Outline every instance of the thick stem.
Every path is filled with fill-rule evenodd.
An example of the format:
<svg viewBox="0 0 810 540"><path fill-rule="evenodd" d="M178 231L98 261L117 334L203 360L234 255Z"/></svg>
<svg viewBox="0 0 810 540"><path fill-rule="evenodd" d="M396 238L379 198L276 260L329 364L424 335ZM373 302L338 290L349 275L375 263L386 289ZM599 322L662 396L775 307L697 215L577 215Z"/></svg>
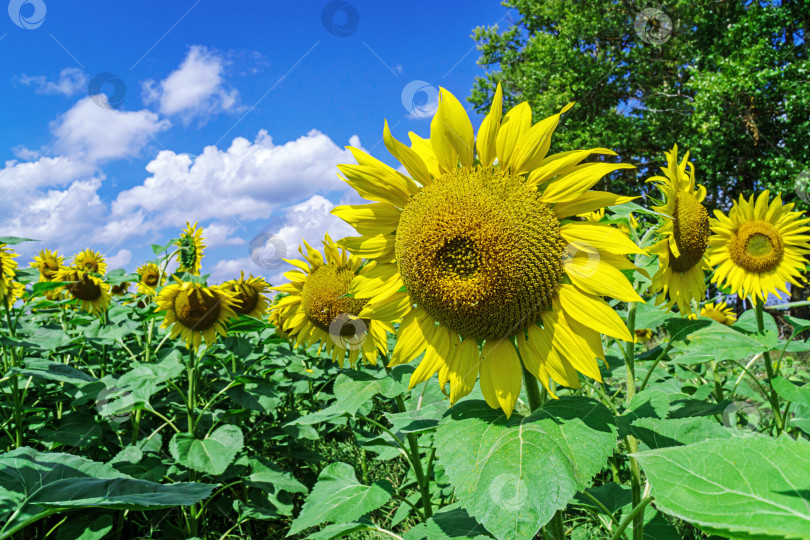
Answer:
<svg viewBox="0 0 810 540"><path fill-rule="evenodd" d="M196 364L197 360L194 349L190 347L187 370L188 380L187 412L188 428L188 433L193 436L195 429L195 424L193 416L196 404ZM196 504L192 504L189 508L188 524L189 526L189 535L193 537L197 537L199 517ZM189 480L194 483L197 479L197 472L191 469L189 471Z"/></svg>
<svg viewBox="0 0 810 540"><path fill-rule="evenodd" d="M770 356L770 351L763 353L763 357L768 378L768 383L770 390L768 397L773 411L777 435L783 431L783 420L781 415L778 396L773 388L773 381L775 378L775 374ZM755 311L758 333L764 334L764 304L762 300L757 298L755 302Z"/></svg>
<svg viewBox="0 0 810 540"><path fill-rule="evenodd" d="M635 343L634 339L626 344L626 383L627 387L626 398L626 403L628 407L636 392L634 358L635 360ZM639 463L634 457L630 457L631 485L632 499L634 507L641 503L641 479ZM628 304L627 326L631 337L635 339L636 305L635 301ZM643 514L634 518L633 540L643 540ZM630 434L626 439L629 453L635 453L638 449L638 441Z"/></svg>
<svg viewBox="0 0 810 540"><path fill-rule="evenodd" d="M539 387L537 379L527 371L525 367L523 367L523 378L530 409L533 412L539 408L545 403Z"/></svg>
<svg viewBox="0 0 810 540"><path fill-rule="evenodd" d="M644 510L648 504L652 501L652 497L648 496L637 504L634 504L634 507L628 515L624 518L612 537L611 540L619 540L622 536L624 531L630 523L631 521L634 522L634 526L633 537L636 538L636 525L638 516L640 515L643 521Z"/></svg>

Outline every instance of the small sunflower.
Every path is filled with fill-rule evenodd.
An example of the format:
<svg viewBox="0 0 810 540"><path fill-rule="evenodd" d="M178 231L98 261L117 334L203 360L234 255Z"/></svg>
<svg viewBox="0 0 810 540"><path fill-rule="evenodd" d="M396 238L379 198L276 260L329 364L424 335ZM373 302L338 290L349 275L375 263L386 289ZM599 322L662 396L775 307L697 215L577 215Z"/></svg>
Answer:
<svg viewBox="0 0 810 540"><path fill-rule="evenodd" d="M56 274L64 264L64 257L58 255L56 250L52 252L47 249L43 249L39 253L29 265L38 269L40 274L39 281L42 282L47 282L54 281Z"/></svg>
<svg viewBox="0 0 810 540"><path fill-rule="evenodd" d="M25 292L25 285L19 282L13 281L11 284L8 296L8 305L12 306L15 302L23 297Z"/></svg>
<svg viewBox="0 0 810 540"><path fill-rule="evenodd" d="M231 280L222 284L223 289L233 292L237 301L234 310L236 313L259 319L261 319L269 307L269 302L267 297L263 294L269 291L269 285L263 278L250 275L248 279L244 279L244 272L242 272L240 278L236 280Z"/></svg>
<svg viewBox="0 0 810 540"><path fill-rule="evenodd" d="M163 287L156 297L157 307L156 312L165 311L165 317L161 327L166 328L171 327L171 338L181 337L190 349L195 350L199 347L203 338L208 347L213 344L218 335L227 336L227 320L237 317L233 310L236 302L233 294L218 286L209 287L191 282L178 282Z"/></svg>
<svg viewBox="0 0 810 540"><path fill-rule="evenodd" d="M706 195L706 188L699 184L696 188L694 163L688 161L689 151L678 164L678 149L676 144L670 152L666 152L668 167L661 169L666 176L653 176L646 182L655 182L664 197L663 204L652 208L666 217L657 232L664 238L650 248L650 252L658 254L658 270L652 279L651 294L661 293L656 300L657 305L665 304L667 310L677 305L681 314L689 316L692 312L692 300L699 301L705 297L706 288L704 270L710 270L706 255L709 237L709 215L702 203Z"/></svg>
<svg viewBox="0 0 810 540"><path fill-rule="evenodd" d="M20 256L9 248L4 243L0 243L0 300L11 294L13 290L13 286L12 281L16 275L16 271L18 263L13 259Z"/></svg>
<svg viewBox="0 0 810 540"><path fill-rule="evenodd" d="M187 227L183 230L179 239L176 244L179 249L178 259L179 263L178 272L187 272L193 275L200 275L202 258L205 246L202 227L198 227L196 222L192 227L187 221Z"/></svg>
<svg viewBox="0 0 810 540"><path fill-rule="evenodd" d="M375 282L383 287L378 291L385 294L389 287L381 285L379 269L372 263L361 267L362 259L338 248L327 234L324 241L324 255L304 241L306 255L300 246L298 251L304 256L305 261L290 259L285 261L299 268L284 274L291 282L271 289L288 294L277 300L272 308L282 325L282 330L295 340L295 345L307 347L320 341L319 355L323 347L342 368L348 349L350 365L354 366L361 353L366 362L376 365L378 351L387 352L387 331L394 332L390 323L365 319L357 316L369 302L369 298L357 298L350 295L351 287L358 282Z"/></svg>
<svg viewBox="0 0 810 540"><path fill-rule="evenodd" d="M111 287L111 292L112 296L123 296L127 294L130 282L121 282L116 284Z"/></svg>
<svg viewBox="0 0 810 540"><path fill-rule="evenodd" d="M742 195L731 209L728 216L717 210L711 222L712 236L709 241L710 250L709 263L716 268L712 281L731 289L731 294L738 294L741 298L757 299L763 302L771 292L781 299L780 290L788 294L786 282L801 288L806 280L803 274L807 263L806 256L810 251L810 227L805 226L810 220L800 212L792 211L794 204L783 204L779 194L769 205L769 193L766 189L757 198L753 194L747 202Z"/></svg>
<svg viewBox="0 0 810 540"><path fill-rule="evenodd" d="M734 311L724 302L712 303L707 301L701 309L701 316L710 318L722 324L729 326L733 325L737 320ZM693 316L692 318L697 318Z"/></svg>
<svg viewBox="0 0 810 540"><path fill-rule="evenodd" d="M651 339L653 335L652 329L648 328L642 329L635 329L634 334L635 332L635 343L645 343Z"/></svg>
<svg viewBox="0 0 810 540"><path fill-rule="evenodd" d="M82 310L92 314L97 314L106 310L110 303L110 288L108 284L90 272L81 270L71 267L64 267L56 273L55 281L69 282L59 289L65 291L79 304Z"/></svg>
<svg viewBox="0 0 810 540"><path fill-rule="evenodd" d="M605 215L605 209L603 208L597 210L580 214L576 217L582 217L587 221L600 222ZM617 225L620 230L626 234L630 235L631 229L636 230L638 227L638 220L634 217L632 213L628 213L628 219L630 226L624 223L618 223Z"/></svg>
<svg viewBox="0 0 810 540"><path fill-rule="evenodd" d="M160 269L155 263L147 263L140 266L135 272L139 275L138 290L139 293L151 296L155 296L157 287L161 285L161 274Z"/></svg>
<svg viewBox="0 0 810 540"><path fill-rule="evenodd" d="M403 164L408 176L355 148L349 147L358 164L338 166L348 183L373 204L336 207L333 213L353 226L362 236L343 239L340 245L375 262L369 277L351 288L355 299L368 301L356 316L386 322L401 321L390 365L408 362L427 352L410 379L411 387L438 374L443 391L449 381L451 404L469 393L479 376L486 403L511 415L522 386L521 362L550 392L549 379L574 389L580 386L578 371L601 382L597 358L605 359L600 333L625 341L634 340L624 323L600 296L643 302L621 270L634 268L625 255L644 252L618 229L606 224L568 219L581 214L635 199L590 189L608 173L634 166L601 161L582 163L589 155L616 153L600 148L548 155L552 134L570 103L561 112L532 125L532 112L527 102L519 104L502 117L502 89L498 85L493 104L475 139L472 125L461 103L448 90L440 89L440 104L432 121L429 141L411 134L411 147L393 139L386 121L383 139L388 150Z"/></svg>
<svg viewBox="0 0 810 540"><path fill-rule="evenodd" d="M103 275L106 273L107 265L105 259L102 254L91 249L87 248L74 256L73 261L71 266L75 269L96 274Z"/></svg>

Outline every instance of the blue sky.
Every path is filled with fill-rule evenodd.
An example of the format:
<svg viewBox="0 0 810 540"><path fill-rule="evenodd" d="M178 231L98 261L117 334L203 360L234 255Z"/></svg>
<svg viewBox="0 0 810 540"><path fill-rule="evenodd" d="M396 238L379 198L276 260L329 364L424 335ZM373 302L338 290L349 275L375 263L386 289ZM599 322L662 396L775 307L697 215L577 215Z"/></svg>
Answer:
<svg viewBox="0 0 810 540"><path fill-rule="evenodd" d="M465 102L475 76L483 74L471 34L476 25L510 24L510 12L496 1L399 3L362 1L248 2L233 6L211 0L70 3L45 0L10 0L8 17L0 18L0 100L3 122L0 143L4 164L0 171L0 236L27 236L44 242L18 246L25 259L44 246L68 256L88 246L106 253L114 265L131 270L153 255L149 246L175 237L187 219L204 225L209 245L202 268L216 282L233 277L241 269L276 279L284 267L259 265L248 255L252 238L275 236L283 241L291 255L301 237L316 242L328 231L339 238L352 230L328 214L333 204L359 201L349 187L337 180L335 164L353 161L343 147L351 143L394 165L381 141L383 118L387 118L395 136L406 142L408 130L427 137L435 89L442 85ZM468 108L476 127L482 120ZM89 87L94 87L103 94L90 97Z"/></svg>

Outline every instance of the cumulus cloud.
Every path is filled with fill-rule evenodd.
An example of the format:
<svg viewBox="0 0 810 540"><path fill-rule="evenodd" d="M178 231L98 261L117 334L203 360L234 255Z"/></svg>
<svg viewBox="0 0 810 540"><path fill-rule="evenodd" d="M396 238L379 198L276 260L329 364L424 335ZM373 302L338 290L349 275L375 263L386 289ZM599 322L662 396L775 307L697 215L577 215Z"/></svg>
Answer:
<svg viewBox="0 0 810 540"><path fill-rule="evenodd" d="M231 111L237 108L239 99L238 91L227 86L224 79L225 59L217 53L203 46L196 45L190 48L188 54L179 67L160 83L153 80L143 82L143 95L145 103L158 103L159 111L166 115L180 115L186 123L195 117L208 116L224 111Z"/></svg>
<svg viewBox="0 0 810 540"><path fill-rule="evenodd" d="M87 89L88 78L84 71L77 68L69 67L62 70L56 80L51 80L44 76L28 76L24 74L19 78L21 84L32 87L37 94L59 94L67 96L73 96Z"/></svg>
<svg viewBox="0 0 810 540"><path fill-rule="evenodd" d="M113 269L122 268L129 264L132 259L132 252L127 249L120 249L117 253L107 258L108 268Z"/></svg>

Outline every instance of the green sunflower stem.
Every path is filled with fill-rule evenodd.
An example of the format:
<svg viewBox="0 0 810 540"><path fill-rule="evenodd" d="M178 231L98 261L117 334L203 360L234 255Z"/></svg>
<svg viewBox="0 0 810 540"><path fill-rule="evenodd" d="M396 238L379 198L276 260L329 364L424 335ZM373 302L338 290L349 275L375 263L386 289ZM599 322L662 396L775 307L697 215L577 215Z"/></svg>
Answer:
<svg viewBox="0 0 810 540"><path fill-rule="evenodd" d="M635 352L635 341L631 340L626 345L626 384L627 388L626 395L626 406L628 407L636 393L635 368L634 364ZM633 506L638 506L641 501L641 476L639 462L634 458L630 456L631 487ZM634 301L628 304L627 325L631 337L635 338L636 309L637 305ZM643 513L634 517L633 540L643 540ZM628 435L626 439L629 454L635 453L638 449L638 442L632 435Z"/></svg>
<svg viewBox="0 0 810 540"><path fill-rule="evenodd" d="M784 430L782 415L780 411L779 399L773 387L773 381L775 378L775 374L769 350L763 354L764 361L768 379L768 383L770 390L768 397L773 411L777 436ZM758 333L764 334L764 304L762 300L758 298L755 301L755 311Z"/></svg>
<svg viewBox="0 0 810 540"><path fill-rule="evenodd" d="M410 460L413 466L415 475L420 489L424 515L426 520L433 516L432 509L430 486L430 479L425 473L421 458L418 442L417 435L410 432L407 436L410 452ZM399 413L403 413L407 411L404 401L401 395L397 395L395 399ZM392 372L388 365L388 359L386 355L382 353L382 362L387 374L392 377Z"/></svg>
<svg viewBox="0 0 810 540"><path fill-rule="evenodd" d="M525 367L522 367L524 383L525 384L527 397L531 411L533 412L539 408L542 407L545 401L543 394L540 389L538 381L535 377L528 372Z"/></svg>

